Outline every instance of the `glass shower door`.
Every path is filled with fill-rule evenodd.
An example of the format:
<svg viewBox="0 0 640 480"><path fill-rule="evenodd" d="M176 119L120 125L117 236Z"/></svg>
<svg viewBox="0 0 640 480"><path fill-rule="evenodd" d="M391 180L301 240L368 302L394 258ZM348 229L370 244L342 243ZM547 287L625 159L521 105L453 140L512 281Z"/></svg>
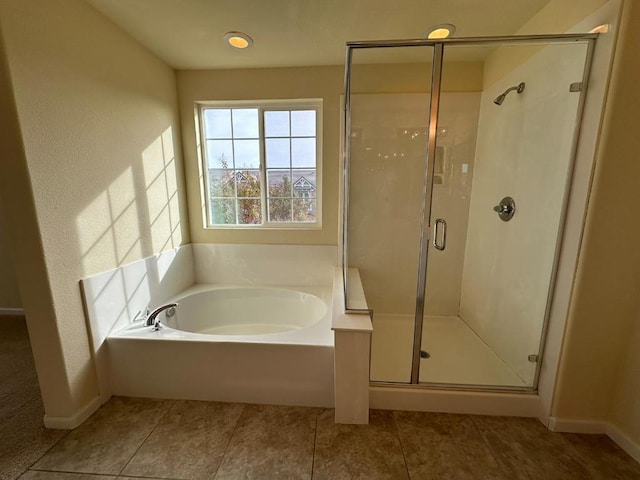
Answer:
<svg viewBox="0 0 640 480"><path fill-rule="evenodd" d="M414 367L414 379L420 383L525 389L535 388L547 313L573 160L575 134L580 108L588 43L504 46L445 46L433 167L429 241L427 253L424 308L421 335L414 349L414 366L419 361L419 376Z"/></svg>
<svg viewBox="0 0 640 480"><path fill-rule="evenodd" d="M417 278L419 266L419 254L427 145L427 132L433 47L373 48L354 50L351 70L349 144L348 200L347 245L348 265L359 270L368 305L373 311L373 330L371 357L371 380L395 383L410 383L413 344ZM354 308L353 299L351 295L347 298L347 308Z"/></svg>

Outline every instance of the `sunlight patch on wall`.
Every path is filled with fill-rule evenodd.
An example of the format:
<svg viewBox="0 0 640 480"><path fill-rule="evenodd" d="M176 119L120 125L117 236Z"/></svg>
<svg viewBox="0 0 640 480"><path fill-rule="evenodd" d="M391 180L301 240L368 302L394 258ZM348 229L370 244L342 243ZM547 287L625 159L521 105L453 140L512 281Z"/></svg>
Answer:
<svg viewBox="0 0 640 480"><path fill-rule="evenodd" d="M147 204L151 241L152 252L160 252L166 249L178 247L182 242L182 233L180 227L180 218L177 173L177 168L175 158L172 129L170 127L143 151L142 158L145 186L147 194Z"/></svg>
<svg viewBox="0 0 640 480"><path fill-rule="evenodd" d="M105 270L105 266L111 268L115 265L120 265L141 257L140 230L136 203L133 172L130 166L78 215L76 222L79 241L82 254L84 273L92 273Z"/></svg>

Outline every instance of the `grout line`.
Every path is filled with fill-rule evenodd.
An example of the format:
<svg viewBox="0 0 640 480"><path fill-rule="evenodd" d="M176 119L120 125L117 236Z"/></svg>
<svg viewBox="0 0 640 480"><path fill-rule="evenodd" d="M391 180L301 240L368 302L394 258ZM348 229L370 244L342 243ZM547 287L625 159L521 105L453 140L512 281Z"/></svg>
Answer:
<svg viewBox="0 0 640 480"><path fill-rule="evenodd" d="M36 469L31 468L30 471L52 473L62 473L72 475L88 476L103 477L112 477L114 478L119 477L123 477L123 475L110 473L78 472L79 471L61 470ZM158 477L153 477L141 475L124 475L124 477L131 478L136 478L154 480L158 480ZM184 479L177 477L160 477L164 480L184 480Z"/></svg>
<svg viewBox="0 0 640 480"><path fill-rule="evenodd" d="M409 469L409 464L406 458L405 452L405 448L403 444L400 432L397 421L396 420L396 416L395 411L392 411L392 416L393 422L396 428L396 431L402 454L405 467L407 474L407 479L411 480L411 475Z"/></svg>
<svg viewBox="0 0 640 480"><path fill-rule="evenodd" d="M30 468L30 471L40 472L55 473L60 473L72 475L86 476L107 477L116 477L116 474L111 474L88 472L84 472L65 470L52 470L48 469Z"/></svg>
<svg viewBox="0 0 640 480"><path fill-rule="evenodd" d="M217 477L219 470L223 463L227 455L231 442L237 431L244 415L246 410L246 404L241 404L242 410L237 420L231 435L230 436L224 451L217 468L215 472L212 477L213 480Z"/></svg>
<svg viewBox="0 0 640 480"><path fill-rule="evenodd" d="M69 434L73 430L68 430L56 441L41 455L33 462L30 465L22 474L29 470L33 469L34 464L35 465L46 455L56 446L64 440ZM42 403L41 395L39 392L38 397L38 401ZM24 407L25 403L20 408Z"/></svg>
<svg viewBox="0 0 640 480"><path fill-rule="evenodd" d="M122 477L131 478L136 478L154 480L159 480L159 478L162 480L184 480L184 478L174 477L153 477L137 475L118 475L117 478L124 478Z"/></svg>
<svg viewBox="0 0 640 480"><path fill-rule="evenodd" d="M120 469L118 474L116 475L117 477L122 476L122 472L124 471L146 442L156 429L162 422L165 417L169 414L169 412L177 403L173 400L168 400L169 404L166 410L159 418L153 427L136 449L132 455L122 468Z"/></svg>
<svg viewBox="0 0 640 480"><path fill-rule="evenodd" d="M489 441L483 433L481 429L477 426L474 420L475 415L467 414L466 416L469 418L473 427L480 436L492 457L496 463L498 467L504 474L508 476L510 474L503 465L502 463L496 455Z"/></svg>
<svg viewBox="0 0 640 480"><path fill-rule="evenodd" d="M312 456L311 473L311 477L309 478L313 479L314 473L315 460L315 456L317 445L318 429L319 421L319 417L323 411L322 409L319 409L316 414L315 428L314 437L314 442Z"/></svg>

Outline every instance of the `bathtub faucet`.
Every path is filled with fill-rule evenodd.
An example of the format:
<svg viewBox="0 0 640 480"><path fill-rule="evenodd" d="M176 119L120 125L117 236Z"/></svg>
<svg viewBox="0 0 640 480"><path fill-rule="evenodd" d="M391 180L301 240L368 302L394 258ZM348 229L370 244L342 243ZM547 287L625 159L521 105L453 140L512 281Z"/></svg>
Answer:
<svg viewBox="0 0 640 480"><path fill-rule="evenodd" d="M147 314L145 316L145 326L153 326L152 331L156 331L161 330L162 326L158 317L162 311L177 307L179 303L170 303L165 305L164 305L157 308L151 312L147 310Z"/></svg>

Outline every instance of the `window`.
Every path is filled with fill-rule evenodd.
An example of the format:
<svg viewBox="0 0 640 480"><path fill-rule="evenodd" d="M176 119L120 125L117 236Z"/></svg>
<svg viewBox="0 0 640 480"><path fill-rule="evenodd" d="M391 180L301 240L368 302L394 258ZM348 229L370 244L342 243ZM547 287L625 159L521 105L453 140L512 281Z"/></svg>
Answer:
<svg viewBox="0 0 640 480"><path fill-rule="evenodd" d="M319 171L321 144L320 128L321 114L321 101L303 101L208 103L199 105L201 128L207 215L208 227L316 227L320 225L320 194L321 188Z"/></svg>

